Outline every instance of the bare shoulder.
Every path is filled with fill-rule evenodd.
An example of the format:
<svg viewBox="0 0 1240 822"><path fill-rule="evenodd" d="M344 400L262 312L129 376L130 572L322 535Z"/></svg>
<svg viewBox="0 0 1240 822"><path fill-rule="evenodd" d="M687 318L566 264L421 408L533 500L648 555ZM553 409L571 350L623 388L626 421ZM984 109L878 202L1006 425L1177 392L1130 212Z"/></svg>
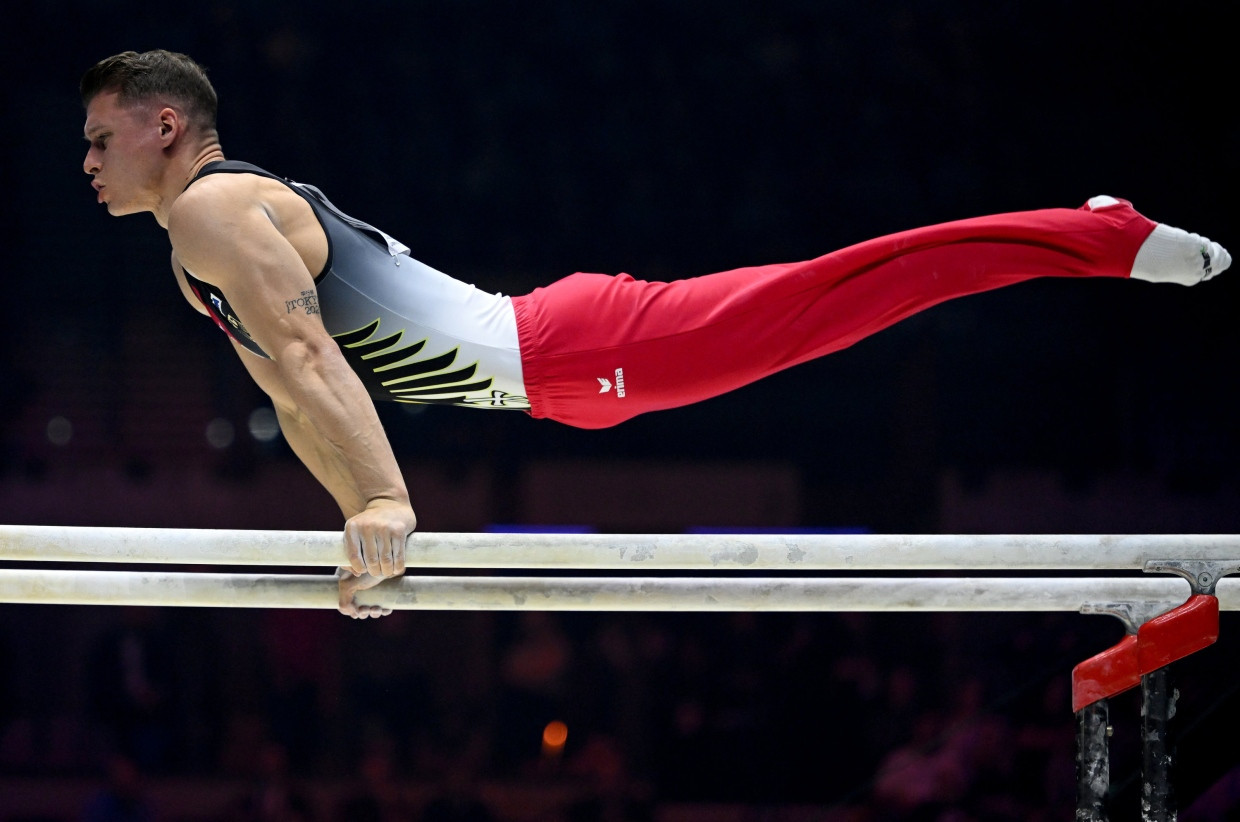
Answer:
<svg viewBox="0 0 1240 822"><path fill-rule="evenodd" d="M197 221L217 219L249 209L258 208L269 213L273 221L287 217L286 213L310 208L287 185L277 180L249 173L217 173L202 177L189 186L174 202L169 213L169 228L176 224L183 229Z"/></svg>
<svg viewBox="0 0 1240 822"><path fill-rule="evenodd" d="M218 174L199 179L176 198L168 213L168 233L174 249L182 261L191 264L197 247L202 241L213 242L224 240L255 211L262 207L254 175Z"/></svg>
<svg viewBox="0 0 1240 822"><path fill-rule="evenodd" d="M208 175L196 181L178 197L169 211L167 229L176 257L197 276L212 281L213 271L218 265L235 272L239 263L282 246L308 265L319 257L325 257L326 237L319 240L314 233L322 234L310 206L287 186L276 180L248 173L225 173Z"/></svg>
<svg viewBox="0 0 1240 822"><path fill-rule="evenodd" d="M179 195L169 210L168 221L168 231L182 233L192 232L202 226L228 221L248 212L265 209L273 194L273 185L280 186L276 181L246 173L220 173L205 176L195 181Z"/></svg>

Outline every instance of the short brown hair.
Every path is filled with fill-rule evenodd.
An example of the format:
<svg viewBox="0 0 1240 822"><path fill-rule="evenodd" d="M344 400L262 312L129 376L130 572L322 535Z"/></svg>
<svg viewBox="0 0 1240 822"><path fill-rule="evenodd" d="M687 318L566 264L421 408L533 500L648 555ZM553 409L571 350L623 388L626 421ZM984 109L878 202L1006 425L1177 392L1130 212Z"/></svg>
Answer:
<svg viewBox="0 0 1240 822"><path fill-rule="evenodd" d="M151 101L170 102L182 105L195 125L203 129L215 129L218 98L203 68L191 58L183 54L161 50L142 52L127 51L102 60L88 70L81 79L80 90L83 105L87 106L98 94L116 91L121 105L129 105Z"/></svg>

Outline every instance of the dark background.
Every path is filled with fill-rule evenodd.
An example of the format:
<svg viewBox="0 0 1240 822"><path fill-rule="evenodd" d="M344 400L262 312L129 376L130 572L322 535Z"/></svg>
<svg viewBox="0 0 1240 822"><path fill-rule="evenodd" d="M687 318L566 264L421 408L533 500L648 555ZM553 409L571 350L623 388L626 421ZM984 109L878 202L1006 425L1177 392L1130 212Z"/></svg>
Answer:
<svg viewBox="0 0 1240 822"><path fill-rule="evenodd" d="M577 270L678 278L745 265L807 258L878 234L983 213L1077 204L1100 192L1130 199L1149 217L1197 231L1235 248L1238 147L1224 4L1188 2L1150 9L1115 2L211 2L181 9L135 2L21 4L0 21L4 321L0 332L0 516L9 523L335 528L331 501L309 483L280 444L246 435L246 418L262 401L214 327L184 306L168 269L165 234L149 218L111 219L95 202L81 169L83 114L75 91L79 75L96 60L125 48L183 50L205 64L221 96L220 128L226 153L320 187L341 207L393 233L417 258L488 289L520 293ZM1237 532L1238 494L1233 382L1239 305L1234 277L1195 288L1103 281L1037 281L933 309L851 349L696 407L666 412L600 432L576 431L519 415L434 408L383 411L426 530L475 530L505 524L675 531L712 526L939 532ZM1091 619L955 617L924 637L919 617L552 617L571 662L559 669L554 700L575 704L600 683L636 670L644 706L581 708L578 728L614 715L629 717L626 731L609 731L634 778L656 799L870 803L869 782L880 757L908 739L863 727L846 734L810 706L832 693L832 708L898 726L887 697L860 701L839 668L864 659L882 682L917 681L926 712L945 713L969 677L961 669L989 669L983 702L997 716L1026 727L1036 712L1004 704L1015 682L1062 683L1079 659L1114 640ZM222 684L218 675L183 698L161 754L142 767L171 773L228 773L224 730L237 715L264 718L264 740L296 750L291 720L271 713L280 645L258 643L245 627L258 621L325 638L318 663L336 673L304 676L306 720L330 751L294 757L294 772L348 775L356 752L376 737L389 747L402 779L437 781L428 752L456 749L427 726L376 719L381 730L362 734L350 699L324 696L329 681L395 688L365 655L336 653L390 634L433 648L440 632L473 638L484 753L462 758L482 777L529 776L520 754L505 752L503 660L534 630L514 616L396 615L394 628L317 623L318 615L172 613L133 617L175 641L168 677L215 670L227 659L271 688ZM107 752L126 748L101 725L89 658L129 621L118 610L6 606L0 611L0 762L15 774L92 773ZM657 484L657 477L711 477L676 489L691 517L651 513L582 479L615 472ZM588 666L604 634L657 646L644 665ZM71 756L49 754L53 719L88 728L97 740ZM1229 669L1202 675L1197 694L1227 715ZM780 500L737 513L709 500L748 498L779 478ZM806 765L765 770L752 762L785 762L807 726L825 736L808 746ZM410 654L423 683L451 681L432 649ZM210 419L228 420L238 434L225 449L211 449L201 433ZM1197 794L1232 762L1195 770ZM49 419L72 424L62 445L47 437ZM718 738L694 737L691 704ZM868 753L823 753L861 736ZM762 717L735 721L729 699ZM1058 719L1071 735L1070 709L1061 693Z"/></svg>

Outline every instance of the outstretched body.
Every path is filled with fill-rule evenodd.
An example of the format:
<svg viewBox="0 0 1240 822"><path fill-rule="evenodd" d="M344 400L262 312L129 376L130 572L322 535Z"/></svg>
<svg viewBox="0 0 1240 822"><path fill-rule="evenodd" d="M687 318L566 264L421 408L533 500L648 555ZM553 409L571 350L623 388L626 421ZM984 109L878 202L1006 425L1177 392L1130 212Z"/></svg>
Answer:
<svg viewBox="0 0 1240 822"><path fill-rule="evenodd" d="M523 296L490 295L421 264L397 240L336 210L317 190L225 158L215 127L216 95L202 70L186 56L159 51L110 57L89 70L81 83L89 148L83 166L111 215L151 212L170 235L173 269L188 301L228 332L249 373L272 400L283 432L296 454L333 496L346 518L339 609L355 617L378 616L383 609L356 605L353 593L404 571L404 541L417 525L407 490L373 405L374 399L515 409L580 427L608 427L641 413L701 401L849 345L941 301L1045 276L1106 276L1194 284L1225 271L1231 258L1216 242L1146 219L1123 200L1099 195L1078 209L1050 209L982 217L921 228L867 241L806 262L748 268L666 283L638 281L626 275L576 274Z"/></svg>

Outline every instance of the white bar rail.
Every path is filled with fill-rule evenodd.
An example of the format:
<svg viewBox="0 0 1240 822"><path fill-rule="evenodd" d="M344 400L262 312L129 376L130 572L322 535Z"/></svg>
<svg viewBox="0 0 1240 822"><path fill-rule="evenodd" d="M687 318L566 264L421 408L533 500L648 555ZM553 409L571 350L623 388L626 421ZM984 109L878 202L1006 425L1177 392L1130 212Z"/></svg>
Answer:
<svg viewBox="0 0 1240 822"><path fill-rule="evenodd" d="M746 571L776 570L793 571L987 570L1004 571L1142 569L1147 561L1171 559L1240 562L1240 535L902 535L586 534L415 533L407 542L407 565L412 569L540 569ZM343 560L342 536L337 532L63 527L0 525L0 562L102 562L201 565L335 566Z"/></svg>
<svg viewBox="0 0 1240 822"><path fill-rule="evenodd" d="M713 577L571 578L456 576L404 576L357 595L358 604L381 604L395 609L436 610L675 611L843 611L888 612L967 611L1076 611L1108 603L1138 601L1165 604L1165 611L1184 602L1189 594L1188 582L1175 577L1121 578L1082 577L1026 578L777 578ZM337 585L331 575L180 573L135 571L0 570L0 603L269 608L335 608ZM1225 578L1219 582L1218 594L1222 610L1240 610L1240 579Z"/></svg>

